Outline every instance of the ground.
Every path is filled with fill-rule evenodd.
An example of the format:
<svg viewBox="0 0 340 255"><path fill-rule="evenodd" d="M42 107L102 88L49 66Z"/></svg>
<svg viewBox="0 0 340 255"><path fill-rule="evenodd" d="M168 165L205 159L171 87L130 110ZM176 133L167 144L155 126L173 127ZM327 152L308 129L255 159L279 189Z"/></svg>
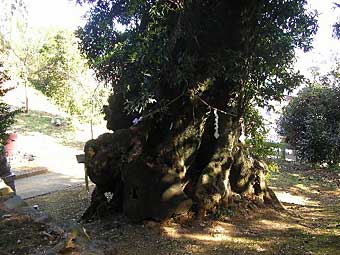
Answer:
<svg viewBox="0 0 340 255"><path fill-rule="evenodd" d="M115 215L82 225L77 222L89 204L90 198L82 182L63 190L27 199L28 206L15 211L7 210L0 202L0 255L16 254L21 255L48 254L145 255L169 255L210 254L214 255L243 254L272 254L307 255L340 254L340 172L330 169L313 169L307 166L286 162L280 162L281 170L270 174L270 184L285 207L282 212L251 203L239 205L229 209L221 210L209 218L199 222L186 217L176 218L162 223L151 221L136 224L119 215ZM30 182L37 177L37 188L41 188L43 178L62 175L65 181L76 176L83 178L83 169L75 161L74 154L82 151L83 142L90 137L88 125L65 125L58 127L51 125L51 118L62 115L39 96L33 100L36 106L32 105L30 113L20 115L14 128L18 133L22 150L22 162L16 162L25 170L28 166L37 167L46 167L51 173L18 180L17 183ZM31 154L35 156L33 160L29 160ZM12 95L21 95L14 91Z"/></svg>
<svg viewBox="0 0 340 255"><path fill-rule="evenodd" d="M81 231L76 232L78 240L70 246L65 235L59 236L55 233L48 232L49 225L42 225L24 218L24 224L16 215L3 217L7 213L1 212L0 229L6 231L1 231L0 241L14 233L16 238L11 241L16 243L19 235L21 241L14 246L9 243L1 245L3 254L34 254L33 250L37 243L42 246L37 249L42 253L56 245L61 250L69 245L68 253L62 254L166 254L225 254L303 254L307 255L337 254L340 249L340 182L340 173L334 170L324 169L310 169L305 166L288 163L283 163L280 171L272 174L271 183L286 208L283 212L250 204L246 206L236 206L231 209L220 211L212 217L201 222L179 218L160 223L151 221L146 221L140 224L133 223L118 215L83 225L90 239ZM53 219L52 223L58 225L67 233L71 233L80 226L75 222L89 203L89 196L83 186L27 200L29 205L38 205L39 209L49 214Z"/></svg>

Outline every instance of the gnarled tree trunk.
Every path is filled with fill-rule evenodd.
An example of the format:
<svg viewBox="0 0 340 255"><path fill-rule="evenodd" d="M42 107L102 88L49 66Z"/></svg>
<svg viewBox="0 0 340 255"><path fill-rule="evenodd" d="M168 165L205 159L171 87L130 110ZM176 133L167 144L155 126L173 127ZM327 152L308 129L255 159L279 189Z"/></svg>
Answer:
<svg viewBox="0 0 340 255"><path fill-rule="evenodd" d="M264 177L266 168L264 163L251 157L243 144L239 140L241 129L241 117L236 106L230 106L227 112L219 110L228 108L230 101L236 99L231 96L237 85L231 85L226 81L214 83L213 89L206 92L204 98L187 94L183 95L179 94L176 100L168 105L167 115L161 115L156 112L152 117L146 118L136 125L131 126L126 115L118 121L115 117L115 109L120 109L114 104L118 101L116 95L111 96L110 105L106 110L108 125L114 132L101 135L97 139L88 141L85 147L86 167L90 178L96 185L91 205L84 215L85 220L90 218L104 208L121 212L133 220L154 219L162 219L193 210L199 213L213 211L220 206L227 206L231 201L233 194L241 194L256 197L264 202L271 202L272 197L268 191ZM109 201L103 194L110 191L112 197Z"/></svg>
<svg viewBox="0 0 340 255"><path fill-rule="evenodd" d="M191 210L201 213L213 211L220 206L228 206L234 194L253 196L264 202L276 201L274 193L269 190L264 179L266 167L264 163L252 157L243 143L239 140L247 107L253 103L283 97L286 88L291 89L301 80L301 76L292 70L294 47L300 47L308 51L311 36L315 31L314 15L305 13L303 1L248 1L244 0L216 1L163 1L130 2L111 1L112 5L100 2L100 8L93 9L92 18L84 29L79 33L82 40L82 47L100 79L112 82L114 93L109 100L109 105L104 109L108 128L115 132L108 133L88 142L85 147L86 165L90 178L96 185L91 205L83 216L88 219L105 208L122 212L132 219L139 220L148 218L161 219ZM132 25L125 33L116 32L111 26L112 20ZM126 111L141 112L142 116L128 115ZM106 192L111 192L112 197L107 202ZM137 124L132 124L135 119L142 120Z"/></svg>

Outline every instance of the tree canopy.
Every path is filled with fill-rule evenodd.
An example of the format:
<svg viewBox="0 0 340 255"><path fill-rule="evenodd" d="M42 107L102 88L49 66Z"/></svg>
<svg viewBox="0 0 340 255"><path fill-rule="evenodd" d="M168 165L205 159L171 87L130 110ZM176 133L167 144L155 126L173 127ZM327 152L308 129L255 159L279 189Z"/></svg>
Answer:
<svg viewBox="0 0 340 255"><path fill-rule="evenodd" d="M256 105L265 105L270 98L278 100L300 83L304 77L294 70L295 49L300 48L306 51L310 49L313 36L317 29L316 14L305 9L306 0L266 0L251 1L241 0L175 0L124 1L90 0L92 4L86 25L77 32L82 53L87 57L90 67L94 69L98 79L112 84L113 92L109 100L109 105L104 108L108 128L116 132L104 134L97 139L88 141L85 147L85 164L91 179L96 185L91 205L85 214L87 218L96 213L101 202L107 203L104 192L113 192L113 199L109 202L115 210L122 211L131 218L138 219L168 217L175 213L191 210L202 211L214 211L218 206L227 205L234 194L255 196L264 201L274 201L275 195L269 191L264 179L265 164L252 157L240 137L245 130L252 130L247 125L258 118L252 109Z"/></svg>
<svg viewBox="0 0 340 255"><path fill-rule="evenodd" d="M243 98L244 103L255 99L257 103L263 104L270 99L278 99L298 85L303 77L293 70L294 50L298 47L308 51L311 47L311 39L317 28L315 20L316 14L305 11L306 1L256 1L251 4L244 1L126 1L109 1L101 0L95 2L86 25L78 33L81 43L81 50L88 57L91 68L95 69L99 79L111 82L116 93L124 93L125 111L139 114L148 112L151 104L154 108L163 106L181 93L190 93L201 96L210 86L201 84L217 79L234 81L239 85L237 96ZM177 90L176 95L160 94L161 87L170 87ZM124 25L124 30L118 28Z"/></svg>

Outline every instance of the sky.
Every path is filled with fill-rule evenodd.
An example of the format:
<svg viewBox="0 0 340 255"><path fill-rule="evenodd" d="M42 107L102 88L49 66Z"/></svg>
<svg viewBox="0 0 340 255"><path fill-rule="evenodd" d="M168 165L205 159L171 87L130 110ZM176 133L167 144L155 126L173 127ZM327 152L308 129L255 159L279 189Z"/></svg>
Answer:
<svg viewBox="0 0 340 255"><path fill-rule="evenodd" d="M29 23L34 27L48 27L52 26L72 29L76 29L78 26L82 26L86 21L81 17L86 13L87 7L76 5L76 0L27 0L27 7Z"/></svg>
<svg viewBox="0 0 340 255"><path fill-rule="evenodd" d="M308 53L304 53L300 51L297 52L298 60L296 66L300 71L308 77L310 77L310 68L315 66L320 68L320 73L326 73L330 69L335 58L340 59L340 41L332 37L333 28L332 27L333 24L340 19L340 11L333 8L335 0L309 0L309 8L315 9L319 12L319 16L318 21L319 27L318 32L314 39L313 43L314 49Z"/></svg>
<svg viewBox="0 0 340 255"><path fill-rule="evenodd" d="M340 42L333 38L332 37L332 26L340 17L340 11L333 10L335 0L309 0L309 8L316 9L320 13L319 20L319 30L313 43L314 48L311 52L305 53L297 50L297 59L296 68L309 78L310 76L310 69L315 66L319 67L321 72L324 73L328 71L331 67L332 60L336 57L340 58ZM88 7L80 6L75 4L75 0L27 0L28 4L29 22L34 27L47 27L52 26L63 27L71 29L74 29L86 23L83 17Z"/></svg>

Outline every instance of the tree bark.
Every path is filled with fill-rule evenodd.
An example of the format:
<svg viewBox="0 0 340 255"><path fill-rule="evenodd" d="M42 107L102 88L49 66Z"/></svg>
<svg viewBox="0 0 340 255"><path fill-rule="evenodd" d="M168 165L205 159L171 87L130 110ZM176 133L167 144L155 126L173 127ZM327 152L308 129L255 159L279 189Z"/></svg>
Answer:
<svg viewBox="0 0 340 255"><path fill-rule="evenodd" d="M86 167L90 178L96 185L91 205L84 215L83 219L88 219L98 214L98 208L102 208L99 204L106 204L112 211L121 212L130 218L137 221L150 218L159 220L192 210L202 214L213 212L220 206L229 206L235 193L255 198L269 204L275 199L269 191L265 181L265 175L266 167L264 163L251 157L244 144L239 141L241 126L237 106L227 108L228 103L233 99L233 88L238 88L222 82L207 93L201 98L190 95L179 96L177 101L168 106L167 114L157 112L151 117L143 119L139 124L131 126L127 120L132 117L124 116L123 121L117 123L120 128L111 133L107 133L87 142L85 148ZM109 107L110 113L107 117L109 127L115 127L116 118L109 118L115 116L115 107ZM108 199L103 195L107 192L111 192L112 198ZM109 102L117 102L113 97ZM219 109L228 109L227 113Z"/></svg>

